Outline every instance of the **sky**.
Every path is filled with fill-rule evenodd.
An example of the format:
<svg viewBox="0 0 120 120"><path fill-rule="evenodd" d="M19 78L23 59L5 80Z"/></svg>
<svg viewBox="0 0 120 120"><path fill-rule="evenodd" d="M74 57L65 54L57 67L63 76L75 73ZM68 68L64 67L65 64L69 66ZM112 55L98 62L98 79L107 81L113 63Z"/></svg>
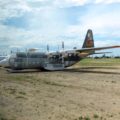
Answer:
<svg viewBox="0 0 120 120"><path fill-rule="evenodd" d="M95 45L96 47L116 45L120 45L120 0L0 0L0 52L5 52L16 47L20 49L38 48L42 51L46 51L47 43L49 46L51 51L55 50L60 50L62 41L64 41L65 49L73 49L73 47L81 48L88 28L93 30ZM113 51L113 55L120 55L120 49L116 49L107 51Z"/></svg>

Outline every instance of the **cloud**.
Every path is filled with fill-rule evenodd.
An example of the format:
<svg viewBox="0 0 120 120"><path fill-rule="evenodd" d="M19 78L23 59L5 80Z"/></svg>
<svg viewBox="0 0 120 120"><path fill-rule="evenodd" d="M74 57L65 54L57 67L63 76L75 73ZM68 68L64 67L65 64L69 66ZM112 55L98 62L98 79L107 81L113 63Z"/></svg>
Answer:
<svg viewBox="0 0 120 120"><path fill-rule="evenodd" d="M91 3L91 0L55 0L53 3L53 5L61 8L67 7L78 6L83 6L87 4Z"/></svg>
<svg viewBox="0 0 120 120"><path fill-rule="evenodd" d="M110 37L113 39L114 37L114 39L120 37L120 21L119 23L120 19L120 15L119 17L118 12L120 12L120 10L117 5L115 9L115 6L112 7L108 6L97 6L95 7L91 6L88 10L88 12L82 15L78 18L78 24L74 25L70 25L68 28L67 33L69 34L78 35L83 32L85 33L86 30L90 28L91 30L92 28L95 34L95 36L99 36L111 38Z"/></svg>
<svg viewBox="0 0 120 120"><path fill-rule="evenodd" d="M1 43L0 48L3 44L3 46L19 45L27 48L28 47L38 47L45 48L48 43L52 48L57 49L58 47L58 43L60 46L62 41L65 41L66 50L68 48L72 48L76 45L79 49L82 45L87 29L92 28L95 35L95 39L96 46L109 45L116 44L114 43L120 44L120 39L119 41L120 35L120 15L118 14L120 11L119 4L111 4L113 3L117 3L120 1L114 0L105 0L107 1L99 0L59 0L23 0L25 1L17 0L6 0L0 2L0 12L1 10L0 19L0 41Z"/></svg>
<svg viewBox="0 0 120 120"><path fill-rule="evenodd" d="M6 0L4 1L0 1L0 9L1 13L0 16L0 20L3 20L7 18L20 16L24 14L26 12L30 11L30 7L28 5L25 1L17 0L12 0L12 3L11 0Z"/></svg>
<svg viewBox="0 0 120 120"><path fill-rule="evenodd" d="M107 4L120 3L120 0L54 0L54 2L53 2L55 6L62 7L66 7L79 6L91 5L100 4Z"/></svg>
<svg viewBox="0 0 120 120"><path fill-rule="evenodd" d="M102 3L103 4L109 4L116 3L120 3L120 0L96 0L95 3L98 4Z"/></svg>

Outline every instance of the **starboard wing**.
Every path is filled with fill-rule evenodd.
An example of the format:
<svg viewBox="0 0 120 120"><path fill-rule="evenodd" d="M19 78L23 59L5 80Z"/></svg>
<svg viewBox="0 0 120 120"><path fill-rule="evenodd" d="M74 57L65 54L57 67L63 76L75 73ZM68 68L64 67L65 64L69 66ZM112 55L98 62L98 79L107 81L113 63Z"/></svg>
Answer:
<svg viewBox="0 0 120 120"><path fill-rule="evenodd" d="M86 52L95 50L95 51L107 49L116 48L120 48L120 46L107 46L105 47L98 47L88 48L84 48L76 50L76 52Z"/></svg>

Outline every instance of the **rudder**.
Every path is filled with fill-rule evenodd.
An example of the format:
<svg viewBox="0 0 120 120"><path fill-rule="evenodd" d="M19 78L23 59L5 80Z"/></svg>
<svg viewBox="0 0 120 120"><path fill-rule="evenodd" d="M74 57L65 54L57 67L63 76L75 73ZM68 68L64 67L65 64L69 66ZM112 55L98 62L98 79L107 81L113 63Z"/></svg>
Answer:
<svg viewBox="0 0 120 120"><path fill-rule="evenodd" d="M88 29L84 42L82 48L89 48L94 47L94 43L92 30L90 29Z"/></svg>

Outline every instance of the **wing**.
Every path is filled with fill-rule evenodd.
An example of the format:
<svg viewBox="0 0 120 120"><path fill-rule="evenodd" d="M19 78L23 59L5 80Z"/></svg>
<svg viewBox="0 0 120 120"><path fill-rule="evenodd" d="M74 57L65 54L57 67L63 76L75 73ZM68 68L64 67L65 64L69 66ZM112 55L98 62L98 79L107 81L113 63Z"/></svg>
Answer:
<svg viewBox="0 0 120 120"><path fill-rule="evenodd" d="M84 48L76 50L76 52L89 52L95 50L93 51L106 49L116 48L120 48L120 46L107 46L105 47L96 47L88 48Z"/></svg>

